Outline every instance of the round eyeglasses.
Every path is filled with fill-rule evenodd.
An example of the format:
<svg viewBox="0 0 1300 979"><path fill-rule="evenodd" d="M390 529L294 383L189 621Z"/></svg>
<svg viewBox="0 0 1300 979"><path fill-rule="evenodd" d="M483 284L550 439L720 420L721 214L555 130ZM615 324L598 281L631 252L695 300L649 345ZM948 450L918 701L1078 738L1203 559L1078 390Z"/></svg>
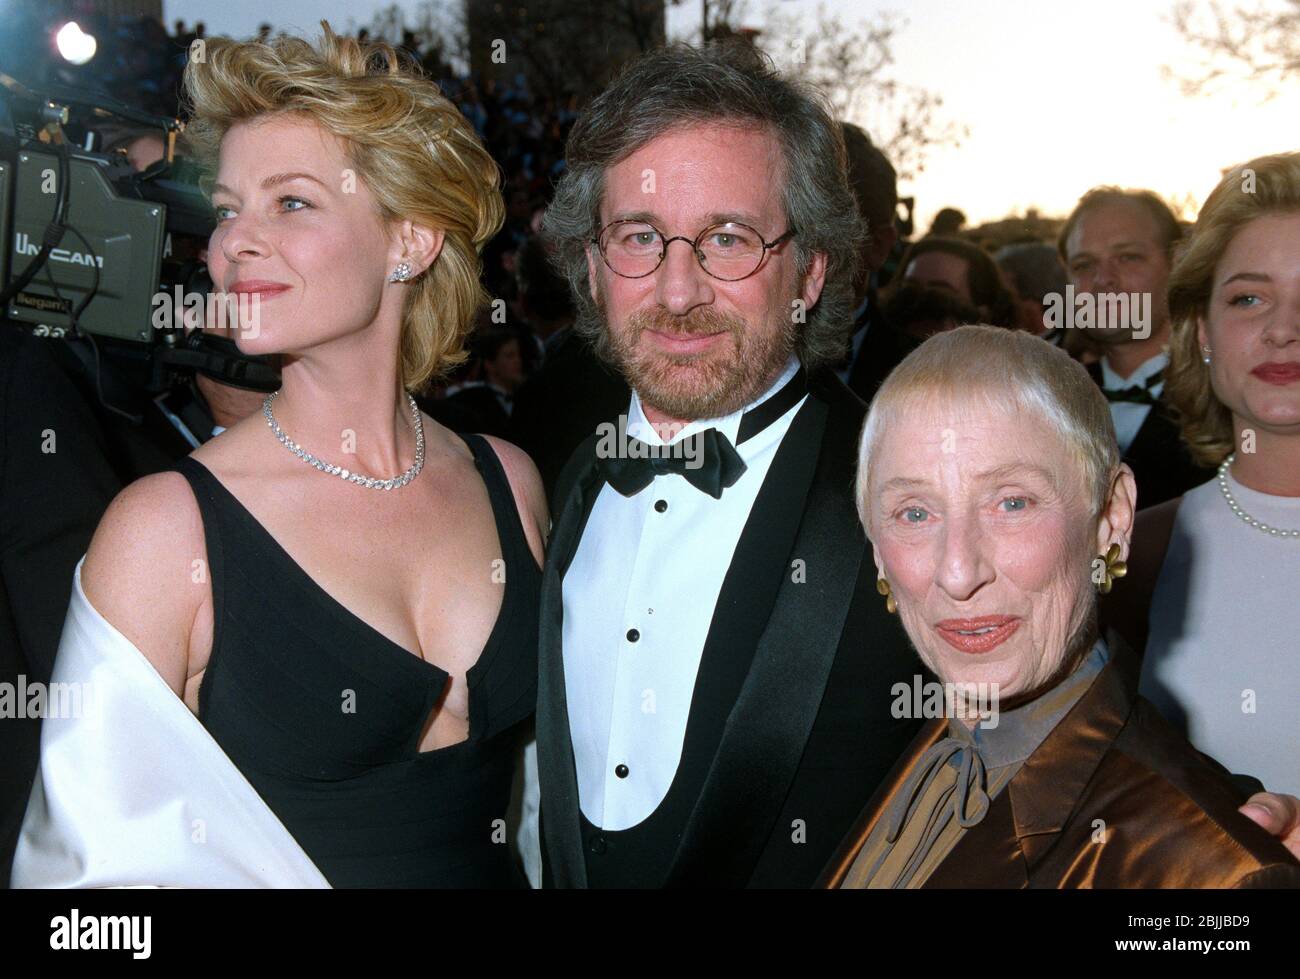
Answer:
<svg viewBox="0 0 1300 979"><path fill-rule="evenodd" d="M725 281L736 281L749 277L758 271L768 251L793 237L797 231L793 227L771 242L766 242L756 230L744 224L733 222L719 223L704 229L694 240L681 236L666 238L655 226L643 221L625 219L612 222L591 240L598 248L606 265L616 274L629 278L645 277L656 271L666 256L668 245L678 240L687 242L703 270L712 277Z"/></svg>

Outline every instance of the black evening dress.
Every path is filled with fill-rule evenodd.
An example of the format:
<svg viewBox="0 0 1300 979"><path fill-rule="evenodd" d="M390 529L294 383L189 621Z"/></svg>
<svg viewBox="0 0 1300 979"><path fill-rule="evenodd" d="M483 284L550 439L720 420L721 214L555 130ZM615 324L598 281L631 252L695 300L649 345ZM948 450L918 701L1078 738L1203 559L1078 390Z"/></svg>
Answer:
<svg viewBox="0 0 1300 979"><path fill-rule="evenodd" d="M188 456L176 465L193 488L203 521L213 594L214 626L211 655L199 692L199 720L334 887L527 887L508 844L505 827L518 751L535 709L540 572L531 554L505 472L489 444L479 435L465 435L490 497L505 567L503 606L485 647L468 674L469 732L467 741L425 753L417 750L422 729L449 680L447 673L394 643L326 593L206 467ZM208 831L219 832L219 817L213 817Z"/></svg>

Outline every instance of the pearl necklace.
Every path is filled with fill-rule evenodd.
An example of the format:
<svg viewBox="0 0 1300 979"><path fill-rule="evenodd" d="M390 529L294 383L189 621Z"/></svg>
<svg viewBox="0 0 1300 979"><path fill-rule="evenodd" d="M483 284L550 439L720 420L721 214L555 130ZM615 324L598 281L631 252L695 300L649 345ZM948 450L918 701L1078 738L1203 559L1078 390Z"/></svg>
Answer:
<svg viewBox="0 0 1300 979"><path fill-rule="evenodd" d="M360 474L319 459L288 438L275 421L270 406L280 391L275 391L267 396L263 404L263 412L276 438L295 455L316 469L368 488L390 490L404 486L418 475L424 463L424 440L420 408L408 392L407 397L413 417L416 441L415 460L412 466L401 476L388 479L378 479Z"/></svg>
<svg viewBox="0 0 1300 979"><path fill-rule="evenodd" d="M1227 475L1229 466L1235 459L1235 452L1226 458L1218 469L1218 482L1222 493L1233 513L1253 527L1274 537L1300 539L1300 530L1290 530L1275 528L1261 522L1252 517L1237 503L1232 495L1227 483Z"/></svg>

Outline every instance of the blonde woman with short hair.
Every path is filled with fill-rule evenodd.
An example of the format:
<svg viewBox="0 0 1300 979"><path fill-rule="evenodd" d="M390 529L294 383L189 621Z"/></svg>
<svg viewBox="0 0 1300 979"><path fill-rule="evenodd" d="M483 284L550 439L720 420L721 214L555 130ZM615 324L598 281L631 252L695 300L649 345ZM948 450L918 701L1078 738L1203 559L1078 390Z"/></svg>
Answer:
<svg viewBox="0 0 1300 979"><path fill-rule="evenodd" d="M534 712L537 606L546 512L539 477L526 455L500 439L455 435L421 413L411 395L464 358L464 341L481 302L479 252L503 221L497 167L454 105L384 44L362 46L324 26L319 46L292 36L250 43L212 37L185 70L192 142L208 164L216 223L208 260L215 287L240 301L235 339L243 352L281 356L283 385L258 412L206 443L173 470L138 480L113 501L79 567L55 676L94 683L99 719L58 721L46 727L42 763L16 864L16 884L240 886L517 886L525 882L503 839L519 741Z"/></svg>

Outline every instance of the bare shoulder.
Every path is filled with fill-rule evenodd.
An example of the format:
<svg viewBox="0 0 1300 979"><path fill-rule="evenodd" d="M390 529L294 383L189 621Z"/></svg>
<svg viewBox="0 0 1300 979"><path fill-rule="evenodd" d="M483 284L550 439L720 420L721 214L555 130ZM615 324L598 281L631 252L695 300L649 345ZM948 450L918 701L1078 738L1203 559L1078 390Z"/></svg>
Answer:
<svg viewBox="0 0 1300 979"><path fill-rule="evenodd" d="M494 436L484 435L500 461L510 484L530 546L539 564L543 562L544 543L549 532L550 519L542 480L535 464L526 452L509 442Z"/></svg>
<svg viewBox="0 0 1300 979"><path fill-rule="evenodd" d="M142 477L124 488L113 500L98 525L82 567L82 588L93 607L144 654L176 693L182 697L188 668L190 631L206 591L192 586L196 579L194 562L206 560L202 521L192 490L182 474L170 471ZM206 573L197 578L206 583Z"/></svg>

